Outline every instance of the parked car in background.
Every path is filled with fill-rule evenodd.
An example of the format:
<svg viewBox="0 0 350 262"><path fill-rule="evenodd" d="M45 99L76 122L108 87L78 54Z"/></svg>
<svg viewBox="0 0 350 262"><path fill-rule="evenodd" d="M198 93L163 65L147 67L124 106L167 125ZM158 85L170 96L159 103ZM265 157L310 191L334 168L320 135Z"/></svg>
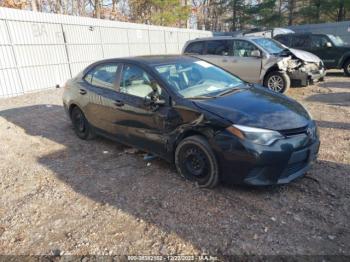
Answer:
<svg viewBox="0 0 350 262"><path fill-rule="evenodd" d="M307 86L310 82L323 80L325 73L322 61L316 56L310 53L304 51L293 49L289 49L273 39L261 37L229 37L214 37L191 40L186 43L183 49L183 54L191 55L217 65L251 83L259 83L272 90L278 92L283 93L287 91L291 85L298 86Z"/></svg>
<svg viewBox="0 0 350 262"><path fill-rule="evenodd" d="M312 53L316 55L322 59L326 68L329 69L343 69L345 74L350 77L350 46L345 43L339 36L335 36L330 34L321 34L305 33L299 34L294 34L283 34L275 36L274 39L289 47L305 50Z"/></svg>
<svg viewBox="0 0 350 262"><path fill-rule="evenodd" d="M89 66L76 77L67 82L63 96L64 107L73 124L76 135L82 139L88 139L97 134L141 149L159 156L175 164L179 173L184 177L197 182L200 187L214 187L219 181L255 185L266 185L287 183L301 176L309 169L316 158L320 144L316 124L305 109L297 102L285 96L268 90L258 85L249 84L224 70L200 59L188 56L147 56L141 57L102 60Z"/></svg>
<svg viewBox="0 0 350 262"><path fill-rule="evenodd" d="M276 27L278 28L266 29L260 28L256 28L249 30L246 31L241 34L244 36L259 36L272 38L277 35L286 34L290 34L294 33L294 31L290 29L286 28L280 28Z"/></svg>

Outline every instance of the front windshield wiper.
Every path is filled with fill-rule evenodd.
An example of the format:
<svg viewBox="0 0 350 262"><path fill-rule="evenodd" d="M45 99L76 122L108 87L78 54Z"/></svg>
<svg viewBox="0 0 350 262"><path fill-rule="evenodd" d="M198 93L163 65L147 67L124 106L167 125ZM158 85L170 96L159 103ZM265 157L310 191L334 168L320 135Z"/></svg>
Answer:
<svg viewBox="0 0 350 262"><path fill-rule="evenodd" d="M217 95L218 96L223 96L231 93L240 89L236 87L232 87L234 88L231 88L222 92Z"/></svg>
<svg viewBox="0 0 350 262"><path fill-rule="evenodd" d="M197 96L193 97L186 97L186 99L193 99L191 100L199 99L197 100L206 99L215 98L215 96Z"/></svg>

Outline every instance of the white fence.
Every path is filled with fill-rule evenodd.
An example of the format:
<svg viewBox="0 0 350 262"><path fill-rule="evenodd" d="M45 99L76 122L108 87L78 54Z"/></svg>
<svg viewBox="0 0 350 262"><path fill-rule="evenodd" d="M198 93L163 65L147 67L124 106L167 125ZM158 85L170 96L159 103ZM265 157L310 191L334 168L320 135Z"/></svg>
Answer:
<svg viewBox="0 0 350 262"><path fill-rule="evenodd" d="M68 16L16 10L14 9L0 8L0 98L18 95L33 91L54 87L60 85L80 71L89 64L99 59L117 57L154 54L178 54L187 40L199 37L211 36L212 32L128 23L81 17Z"/></svg>

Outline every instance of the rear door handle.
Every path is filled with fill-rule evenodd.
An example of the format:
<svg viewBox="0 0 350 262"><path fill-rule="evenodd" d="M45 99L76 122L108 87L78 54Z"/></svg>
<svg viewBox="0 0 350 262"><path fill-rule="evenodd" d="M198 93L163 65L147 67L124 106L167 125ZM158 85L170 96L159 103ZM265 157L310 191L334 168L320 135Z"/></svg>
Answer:
<svg viewBox="0 0 350 262"><path fill-rule="evenodd" d="M115 100L114 103L116 106L120 107L124 105L124 102L119 100Z"/></svg>
<svg viewBox="0 0 350 262"><path fill-rule="evenodd" d="M79 92L80 94L84 95L88 92L84 89L80 89Z"/></svg>

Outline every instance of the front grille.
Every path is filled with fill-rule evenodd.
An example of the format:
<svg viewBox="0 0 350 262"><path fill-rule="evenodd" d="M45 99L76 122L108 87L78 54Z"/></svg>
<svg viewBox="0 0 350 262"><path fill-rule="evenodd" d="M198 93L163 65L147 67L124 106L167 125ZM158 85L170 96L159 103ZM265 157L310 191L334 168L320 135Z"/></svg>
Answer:
<svg viewBox="0 0 350 262"><path fill-rule="evenodd" d="M279 131L282 135L287 136L285 137L292 136L302 134L307 134L307 130L308 126L306 126L304 127L299 128L284 130L279 130Z"/></svg>

